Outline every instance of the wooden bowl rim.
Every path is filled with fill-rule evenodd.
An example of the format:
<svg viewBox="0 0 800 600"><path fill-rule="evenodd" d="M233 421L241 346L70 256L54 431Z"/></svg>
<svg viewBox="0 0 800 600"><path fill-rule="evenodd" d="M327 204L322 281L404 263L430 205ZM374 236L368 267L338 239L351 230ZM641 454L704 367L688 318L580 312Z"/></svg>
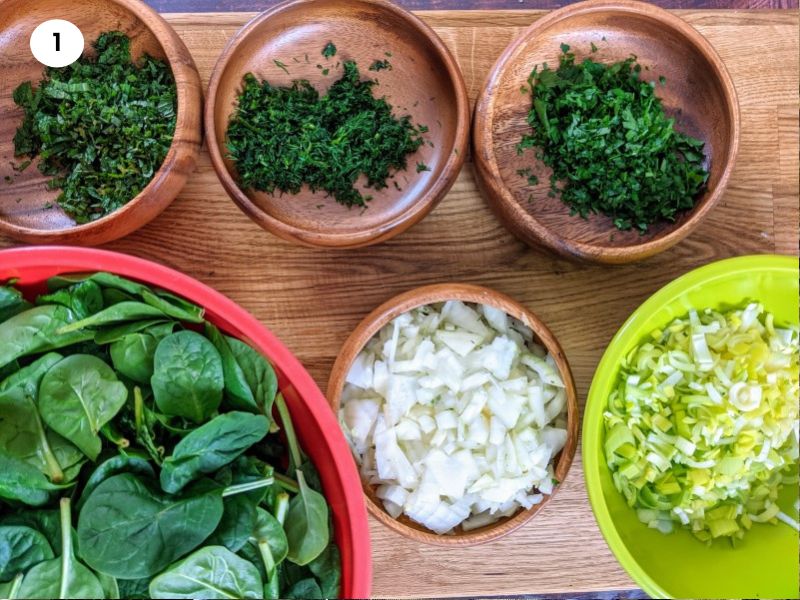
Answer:
<svg viewBox="0 0 800 600"><path fill-rule="evenodd" d="M521 303L498 291L477 285L461 283L443 283L412 289L385 302L363 319L344 343L331 372L326 396L337 418L346 377L352 363L367 343L386 325L398 316L420 306L451 300L494 306L519 319L533 330L535 337L554 358L565 386L567 401L567 441L554 462L554 471L559 481L550 495L544 495L542 502L529 509L522 509L513 515L488 526L453 535L438 535L421 525L410 526L390 516L382 506L373 501L369 493L373 487L362 478L365 500L370 513L386 526L405 537L416 541L439 546L454 547L472 546L495 540L512 532L531 520L556 494L562 486L568 474L576 451L580 416L578 408L576 387L569 363L559 342L537 315Z"/></svg>
<svg viewBox="0 0 800 600"><path fill-rule="evenodd" d="M134 14L159 42L164 52L176 83L177 103L175 132L169 149L161 165L147 185L121 208L97 220L61 229L40 229L16 225L0 217L0 231L14 238L43 243L69 243L75 238L99 234L114 221L121 221L135 211L143 199L156 197L177 163L186 160L196 163L202 138L200 112L190 110L190 105L202 105L202 89L199 75L192 57L182 40L171 26L156 11L140 0L106 0ZM140 223L134 226L124 227L107 242L125 236L146 223ZM166 200L156 215L164 210L177 195L177 191L174 196ZM163 40L168 40L179 48L177 52Z"/></svg>
<svg viewBox="0 0 800 600"><path fill-rule="evenodd" d="M735 85L722 59L708 40L683 19L655 5L635 0L587 0L550 12L534 22L509 44L492 67L476 105L473 135L474 158L478 182L489 202L512 212L518 235L529 243L541 242L562 255L607 264L620 264L642 260L670 248L693 232L702 220L718 202L725 191L735 164L740 140L740 108ZM525 42L543 32L556 23L577 16L601 12L643 16L660 22L682 36L712 65L714 76L719 80L724 92L727 113L731 116L731 134L727 143L728 157L719 181L709 195L694 207L683 224L665 235L640 244L614 247L612 252L606 247L570 239L545 226L535 217L523 209L502 181L493 146L492 126L494 119L495 90L509 65L517 56Z"/></svg>
<svg viewBox="0 0 800 600"><path fill-rule="evenodd" d="M229 196L246 215L264 229L288 241L311 247L350 249L359 248L385 241L399 234L420 221L441 201L451 188L463 166L469 141L470 114L466 85L458 64L450 51L434 30L415 15L387 0L343 0L354 5L369 5L383 11L393 13L426 38L446 67L448 76L456 95L456 122L454 146L441 170L441 174L427 192L417 197L409 208L387 223L357 232L334 233L314 231L286 223L262 210L245 194L227 168L219 148L215 125L216 99L222 77L231 58L250 35L264 22L282 13L303 5L309 7L327 0L286 0L255 16L233 35L218 58L209 81L204 116L207 145L213 167Z"/></svg>

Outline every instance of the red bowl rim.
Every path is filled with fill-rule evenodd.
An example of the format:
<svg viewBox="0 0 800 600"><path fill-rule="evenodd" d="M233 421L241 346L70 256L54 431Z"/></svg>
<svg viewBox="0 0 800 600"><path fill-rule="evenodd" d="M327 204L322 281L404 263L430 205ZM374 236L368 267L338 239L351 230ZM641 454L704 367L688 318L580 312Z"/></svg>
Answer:
<svg viewBox="0 0 800 600"><path fill-rule="evenodd" d="M299 361L271 331L247 311L219 292L191 277L173 269L152 261L120 253L98 249L56 246L40 246L0 250L0 270L10 278L14 278L14 271L54 265L63 272L105 271L140 280L176 293L223 317L240 331L247 332L247 338L283 372L306 404L323 432L339 431L340 427L324 396L312 378ZM325 436L342 482L347 520L351 526L348 534L354 568L352 581L342 592L343 597L370 598L372 574L369 528L360 479L344 435Z"/></svg>

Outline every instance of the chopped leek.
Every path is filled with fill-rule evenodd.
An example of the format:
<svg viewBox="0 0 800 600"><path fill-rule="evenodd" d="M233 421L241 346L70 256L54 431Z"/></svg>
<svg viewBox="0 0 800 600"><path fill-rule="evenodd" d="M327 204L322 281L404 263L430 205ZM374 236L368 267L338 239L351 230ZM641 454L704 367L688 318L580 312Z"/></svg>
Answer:
<svg viewBox="0 0 800 600"><path fill-rule="evenodd" d="M773 316L755 302L740 310L721 312L713 310L693 311L650 336L626 356L605 413L605 455L615 485L645 524L667 534L675 525L687 528L707 543L716 538L742 539L753 523L784 523L798 529L798 521L780 510L777 501L780 486L798 481L798 326L776 328Z"/></svg>

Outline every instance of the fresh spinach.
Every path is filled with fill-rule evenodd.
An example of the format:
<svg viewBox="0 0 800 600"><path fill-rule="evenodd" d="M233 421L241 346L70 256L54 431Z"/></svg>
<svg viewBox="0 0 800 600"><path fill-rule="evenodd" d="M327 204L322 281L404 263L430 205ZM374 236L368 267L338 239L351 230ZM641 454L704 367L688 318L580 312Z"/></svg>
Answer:
<svg viewBox="0 0 800 600"><path fill-rule="evenodd" d="M285 598L290 599L307 600L320 599L325 598L318 583L313 577L308 577L310 578L303 579L294 584L286 593Z"/></svg>
<svg viewBox="0 0 800 600"><path fill-rule="evenodd" d="M156 338L148 333L130 333L110 345L110 353L113 365L116 370L135 382L141 384L149 384L154 368L154 357L158 342Z"/></svg>
<svg viewBox="0 0 800 600"><path fill-rule="evenodd" d="M98 485L110 477L125 472L137 474L146 478L155 478L155 472L146 457L136 454L119 454L106 460L97 466L84 485L81 497L76 506L76 510L80 511L87 499Z"/></svg>
<svg viewBox="0 0 800 600"><path fill-rule="evenodd" d="M0 498L18 501L33 506L42 506L50 500L50 492L71 487L67 484L59 484L51 483L41 471L26 462L14 457L0 449Z"/></svg>
<svg viewBox="0 0 800 600"><path fill-rule="evenodd" d="M39 405L43 420L55 431L70 440L91 459L95 460L101 451L102 443L99 435L100 428L114 417L126 402L128 392L124 384L120 382L112 369L101 360L93 356L77 354L62 359L43 376L39 392Z"/></svg>
<svg viewBox="0 0 800 600"><path fill-rule="evenodd" d="M233 461L248 449L266 436L269 425L265 416L241 412L229 412L220 415L190 433L176 445L172 455L165 460L161 468L160 479L162 489L169 493L177 493L190 482L202 475L214 472Z"/></svg>
<svg viewBox="0 0 800 600"><path fill-rule="evenodd" d="M154 359L154 372L151 382L156 404L163 413L173 416L180 416L200 424L209 418L221 403L224 385L222 361L218 351L204 336L192 331L180 331L164 338L157 347Z"/></svg>
<svg viewBox="0 0 800 600"><path fill-rule="evenodd" d="M323 598L338 598L341 590L341 556L338 547L334 544L329 544L326 548L324 552L308 565L310 570L318 580Z"/></svg>
<svg viewBox="0 0 800 600"><path fill-rule="evenodd" d="M111 344L123 338L129 334L138 333L156 325L165 324L169 323L174 329L175 323L159 319L142 320L124 323L120 325L114 325L98 330L94 337L94 342L99 345L104 345Z"/></svg>
<svg viewBox="0 0 800 600"><path fill-rule="evenodd" d="M0 286L0 322L4 321L17 314L26 310L32 306L23 297L21 292L12 286Z"/></svg>
<svg viewBox="0 0 800 600"><path fill-rule="evenodd" d="M73 550L70 504L69 498L63 498L60 503L61 535L62 548L60 557L37 564L25 574L19 593L20 598L40 599L62 599L71 598L100 599L104 598L104 590L96 576L76 559Z"/></svg>
<svg viewBox="0 0 800 600"><path fill-rule="evenodd" d="M91 280L85 280L65 288L37 297L36 301L37 305L52 304L63 305L71 310L77 319L84 319L103 309L103 298L101 288Z"/></svg>
<svg viewBox="0 0 800 600"><path fill-rule="evenodd" d="M223 514L222 488L205 485L196 486L180 496L164 495L157 488L155 482L137 477L129 472L109 477L97 486L85 502L80 512L77 531L82 557L94 569L119 578L133 578L150 577L160 572L175 560L196 548L216 529Z"/></svg>
<svg viewBox="0 0 800 600"><path fill-rule="evenodd" d="M246 494L239 494L224 499L224 508L223 515L217 528L206 542L211 545L221 545L233 552L238 552L248 542L256 521L256 503Z"/></svg>
<svg viewBox="0 0 800 600"><path fill-rule="evenodd" d="M237 361L227 340L214 325L206 322L205 329L206 337L212 342L219 353L222 360L225 396L229 405L234 409L252 412L259 412L259 407L242 368Z"/></svg>
<svg viewBox="0 0 800 600"><path fill-rule="evenodd" d="M41 562L54 558L53 552L45 536L37 530L26 526L18 525L0 525L0 582L6 582L12 580L18 573L23 573L29 568Z"/></svg>
<svg viewBox="0 0 800 600"><path fill-rule="evenodd" d="M167 599L174 598L214 599L222 598L241 599L263 599L263 584L259 573L254 565L221 546L207 546L185 558L157 577L150 583L150 596L155 599L163 598Z"/></svg>
<svg viewBox="0 0 800 600"><path fill-rule="evenodd" d="M23 578L23 574L19 573L12 581L5 583L0 583L0 598L7 600L15 600L20 598L19 593Z"/></svg>
<svg viewBox="0 0 800 600"><path fill-rule="evenodd" d="M251 391L259 412L271 419L272 409L278 386L277 377L273 368L263 356L246 343L234 338L224 336L240 368Z"/></svg>
<svg viewBox="0 0 800 600"><path fill-rule="evenodd" d="M57 305L38 306L22 312L0 323L0 368L16 359L25 356L57 349L91 339L91 334L79 331L61 334L60 330L74 321L75 317L71 311L65 307Z"/></svg>
<svg viewBox="0 0 800 600"><path fill-rule="evenodd" d="M166 316L162 311L146 303L133 301L123 301L112 305L83 319L76 320L59 328L58 333L64 334L91 328L97 328L129 321L163 318ZM94 332L86 332L86 339L93 339Z"/></svg>

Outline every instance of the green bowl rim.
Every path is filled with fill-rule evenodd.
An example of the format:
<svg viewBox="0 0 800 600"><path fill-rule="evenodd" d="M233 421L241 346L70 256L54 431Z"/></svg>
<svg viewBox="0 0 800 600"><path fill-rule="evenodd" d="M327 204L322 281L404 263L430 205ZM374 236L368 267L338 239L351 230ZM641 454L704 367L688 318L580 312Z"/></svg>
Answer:
<svg viewBox="0 0 800 600"><path fill-rule="evenodd" d="M621 340L632 329L648 318L652 312L674 301L689 290L735 273L758 271L798 273L798 257L774 254L763 254L729 258L710 263L688 272L659 289L634 311L610 341L596 369L587 397L583 418L582 433L582 458L584 469L584 478L592 511L599 528L608 546L620 564L634 581L651 597L668 598L672 597L654 581L639 564L623 542L612 520L600 488L599 475L600 460L597 451L589 451L598 447L601 431L594 425L602 408L600 399L593 399L611 376L611 365L616 355L620 354Z"/></svg>

